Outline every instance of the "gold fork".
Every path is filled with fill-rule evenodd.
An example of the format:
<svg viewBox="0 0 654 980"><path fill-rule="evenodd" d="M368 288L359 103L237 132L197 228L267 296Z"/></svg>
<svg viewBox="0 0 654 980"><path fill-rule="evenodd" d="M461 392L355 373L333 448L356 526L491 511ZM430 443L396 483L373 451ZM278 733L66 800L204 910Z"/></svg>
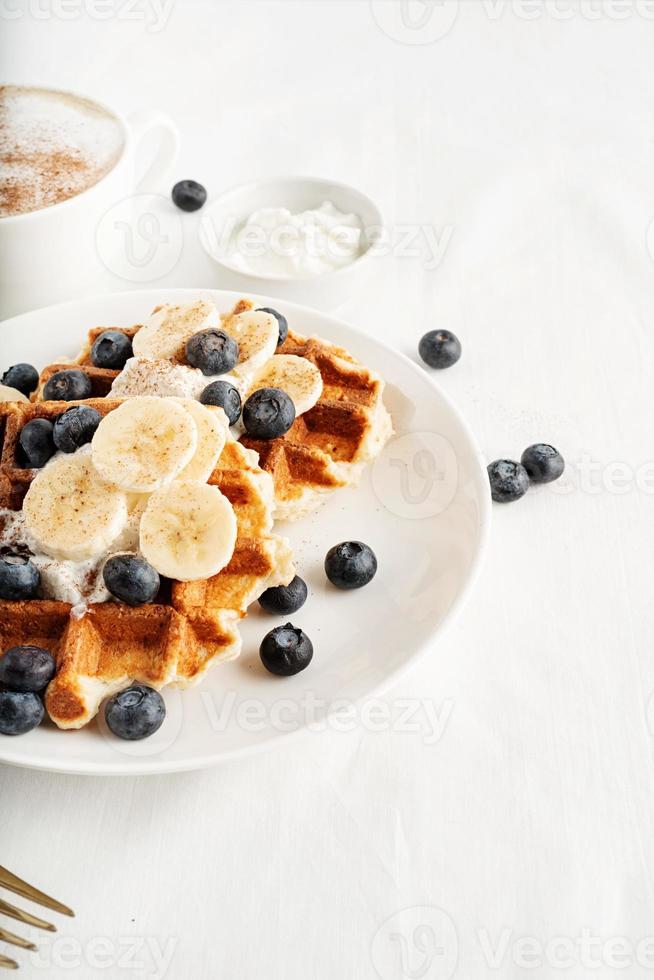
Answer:
<svg viewBox="0 0 654 980"><path fill-rule="evenodd" d="M74 911L30 885L0 865L0 885L20 896L31 900L47 908L69 916L74 916ZM28 925L53 932L57 930L55 926L0 899L0 915L4 915ZM33 943L11 932L0 927L0 941L26 949L34 951L37 947ZM0 968L17 969L19 964L14 960L0 953Z"/></svg>

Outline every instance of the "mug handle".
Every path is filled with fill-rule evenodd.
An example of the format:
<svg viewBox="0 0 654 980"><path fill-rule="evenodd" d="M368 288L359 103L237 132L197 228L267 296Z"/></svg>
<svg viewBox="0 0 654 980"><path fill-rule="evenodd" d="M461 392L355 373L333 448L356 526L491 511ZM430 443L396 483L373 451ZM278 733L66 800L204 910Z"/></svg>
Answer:
<svg viewBox="0 0 654 980"><path fill-rule="evenodd" d="M159 183L172 169L177 159L180 141L178 129L173 121L164 113L157 110L144 110L132 114L127 118L135 149L156 130L160 133L161 142L149 163L145 165L143 172L136 176L136 191L145 191Z"/></svg>

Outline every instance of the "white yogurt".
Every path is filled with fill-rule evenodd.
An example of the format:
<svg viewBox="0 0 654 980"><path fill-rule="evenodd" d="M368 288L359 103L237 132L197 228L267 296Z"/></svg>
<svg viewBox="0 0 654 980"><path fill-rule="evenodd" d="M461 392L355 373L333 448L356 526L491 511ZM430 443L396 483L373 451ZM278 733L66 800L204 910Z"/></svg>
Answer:
<svg viewBox="0 0 654 980"><path fill-rule="evenodd" d="M308 278L319 276L351 264L362 254L363 246L362 240L363 228L361 220L357 215L340 212L331 202L324 202L320 207L294 214L284 207L263 208L254 212L236 228L227 246L225 261L241 272L257 275Z"/></svg>

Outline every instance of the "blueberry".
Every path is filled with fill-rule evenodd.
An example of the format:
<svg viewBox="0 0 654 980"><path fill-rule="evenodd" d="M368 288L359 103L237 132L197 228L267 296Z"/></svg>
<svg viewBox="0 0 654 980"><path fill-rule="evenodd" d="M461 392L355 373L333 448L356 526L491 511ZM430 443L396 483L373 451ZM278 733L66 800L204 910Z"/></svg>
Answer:
<svg viewBox="0 0 654 980"><path fill-rule="evenodd" d="M523 465L507 459L500 459L489 464L487 468L490 482L492 499L497 502L509 502L522 498L529 488L529 477Z"/></svg>
<svg viewBox="0 0 654 980"><path fill-rule="evenodd" d="M39 693L45 689L54 676L56 668L54 657L48 650L36 646L24 645L10 648L0 657L0 684L13 691Z"/></svg>
<svg viewBox="0 0 654 980"><path fill-rule="evenodd" d="M271 614L286 615L294 613L304 605L307 597L307 586L303 579L296 575L289 585L269 588L263 592L258 601L262 608Z"/></svg>
<svg viewBox="0 0 654 980"><path fill-rule="evenodd" d="M221 407L225 411L230 425L234 425L238 420L241 414L242 403L240 395L237 389L230 383L226 381L218 380L209 384L202 392L200 398L200 402L206 405L211 405Z"/></svg>
<svg viewBox="0 0 654 980"><path fill-rule="evenodd" d="M305 669L309 664L313 656L313 646L306 634L299 628L294 627L290 622L272 630L265 636L260 646L260 656L263 664L267 670L280 676L288 676L296 674Z"/></svg>
<svg viewBox="0 0 654 980"><path fill-rule="evenodd" d="M284 343L288 335L288 323L285 316L274 309L265 307L256 309L260 312L265 312L274 316L278 323L279 329L279 338L277 344L278 347Z"/></svg>
<svg viewBox="0 0 654 980"><path fill-rule="evenodd" d="M38 384L39 375L36 369L31 365L27 363L19 363L7 369L3 374L1 379L1 383L20 391L27 397L35 390Z"/></svg>
<svg viewBox="0 0 654 980"><path fill-rule="evenodd" d="M53 430L54 445L60 450L66 453L72 453L91 440L102 419L101 413L89 406L80 405L69 408L55 419Z"/></svg>
<svg viewBox="0 0 654 980"><path fill-rule="evenodd" d="M547 483L558 479L564 471L565 463L560 453L552 446L548 444L534 444L527 448L522 455L521 462L528 474L530 481L536 483Z"/></svg>
<svg viewBox="0 0 654 980"><path fill-rule="evenodd" d="M176 206L182 210L188 212L193 212L201 208L205 203L207 196L207 191L202 185L195 181L187 179L180 181L173 186L172 193L172 199Z"/></svg>
<svg viewBox="0 0 654 980"><path fill-rule="evenodd" d="M371 548L362 542L356 541L347 541L332 547L327 553L324 564L326 574L330 582L338 588L345 590L361 588L369 583L375 575L377 570L377 559Z"/></svg>
<svg viewBox="0 0 654 980"><path fill-rule="evenodd" d="M82 371L78 369L57 371L48 380L44 386L43 393L44 400L57 400L61 401L82 400L91 397L92 389L90 378Z"/></svg>
<svg viewBox="0 0 654 980"><path fill-rule="evenodd" d="M160 586L160 578L158 572L144 559L136 556L124 554L112 556L106 562L103 569L103 578L106 586L110 593L116 598L131 606L152 602L158 593Z"/></svg>
<svg viewBox="0 0 654 980"><path fill-rule="evenodd" d="M248 435L256 439L272 439L284 435L291 427L295 419L295 406L287 393L277 388L266 387L257 390L247 399L243 408L243 424Z"/></svg>
<svg viewBox="0 0 654 980"><path fill-rule="evenodd" d="M53 425L48 419L36 418L27 423L20 431L18 442L17 462L24 468L40 468L44 466L55 452L55 445L53 439Z"/></svg>
<svg viewBox="0 0 654 980"><path fill-rule="evenodd" d="M239 348L237 342L221 329L210 328L199 332L190 337L186 344L186 357L188 362L192 367L199 368L205 376L219 375L229 372L236 366L239 356Z"/></svg>
<svg viewBox="0 0 654 980"><path fill-rule="evenodd" d="M39 725L44 716L44 706L39 696L32 692L6 691L0 691L0 734L13 736L24 734Z"/></svg>
<svg viewBox="0 0 654 980"><path fill-rule="evenodd" d="M135 684L109 698L105 708L105 717L107 725L114 734L120 738L130 740L138 740L151 736L160 728L165 718L166 711L163 699L157 691L143 684Z"/></svg>
<svg viewBox="0 0 654 980"><path fill-rule="evenodd" d="M133 356L131 339L123 332L116 330L107 330L98 335L91 348L91 360L93 365L100 368L119 370L123 368L127 360Z"/></svg>
<svg viewBox="0 0 654 980"><path fill-rule="evenodd" d="M0 552L0 599L17 600L30 599L36 596L39 589L41 579L39 570L26 556L9 551Z"/></svg>
<svg viewBox="0 0 654 980"><path fill-rule="evenodd" d="M421 339L419 345L419 354L423 361L432 368L441 369L449 368L459 360L462 350L460 341L453 333L447 330L434 330L426 333Z"/></svg>

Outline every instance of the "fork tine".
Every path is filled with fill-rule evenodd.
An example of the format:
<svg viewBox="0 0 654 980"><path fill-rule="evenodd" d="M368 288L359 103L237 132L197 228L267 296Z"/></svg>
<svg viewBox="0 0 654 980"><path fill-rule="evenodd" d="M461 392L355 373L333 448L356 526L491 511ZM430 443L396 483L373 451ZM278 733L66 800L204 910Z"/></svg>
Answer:
<svg viewBox="0 0 654 980"><path fill-rule="evenodd" d="M48 908L69 916L74 917L74 913L71 909L30 885L26 882L0 865L0 885L21 896L31 900Z"/></svg>
<svg viewBox="0 0 654 980"><path fill-rule="evenodd" d="M18 963L14 960L1 954L0 955L0 967L8 969L18 969Z"/></svg>
<svg viewBox="0 0 654 980"><path fill-rule="evenodd" d="M56 927L50 923L20 909L1 899L0 900L0 913L25 924L33 926L37 928L53 932L56 931Z"/></svg>
<svg viewBox="0 0 654 980"><path fill-rule="evenodd" d="M8 943L25 949L36 950L36 945L20 936L2 928L0 928L0 941Z"/></svg>

